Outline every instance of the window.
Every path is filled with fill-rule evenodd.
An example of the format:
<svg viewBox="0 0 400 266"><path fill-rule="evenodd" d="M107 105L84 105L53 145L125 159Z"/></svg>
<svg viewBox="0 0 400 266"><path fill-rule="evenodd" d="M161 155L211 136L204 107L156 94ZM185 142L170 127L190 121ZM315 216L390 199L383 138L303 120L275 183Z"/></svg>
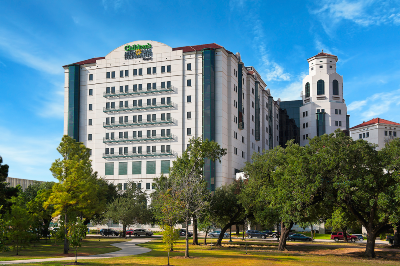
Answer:
<svg viewBox="0 0 400 266"><path fill-rule="evenodd" d="M190 103L191 101L191 95L188 95L187 98L187 102Z"/></svg>
<svg viewBox="0 0 400 266"><path fill-rule="evenodd" d="M191 128L187 128L187 135L190 136L191 134Z"/></svg>
<svg viewBox="0 0 400 266"><path fill-rule="evenodd" d="M106 93L109 94L110 92L110 87L106 87Z"/></svg>
<svg viewBox="0 0 400 266"><path fill-rule="evenodd" d="M363 138L365 138L365 133L363 133Z"/></svg>
<svg viewBox="0 0 400 266"><path fill-rule="evenodd" d="M244 137L242 135L242 143L244 143Z"/></svg>
<svg viewBox="0 0 400 266"><path fill-rule="evenodd" d="M152 70L153 70L153 74L156 74L156 67L153 67Z"/></svg>
<svg viewBox="0 0 400 266"><path fill-rule="evenodd" d="M114 109L115 109L115 102L111 102L111 108Z"/></svg>
<svg viewBox="0 0 400 266"><path fill-rule="evenodd" d="M171 97L167 97L167 104L171 104Z"/></svg>
<svg viewBox="0 0 400 266"><path fill-rule="evenodd" d="M339 84L337 80L333 80L333 95L339 95Z"/></svg>
<svg viewBox="0 0 400 266"><path fill-rule="evenodd" d="M317 85L317 95L322 95L326 94L324 92L324 81L322 80L318 80Z"/></svg>
<svg viewBox="0 0 400 266"><path fill-rule="evenodd" d="M155 174L156 172L156 161L147 161L146 164L146 174Z"/></svg>
<svg viewBox="0 0 400 266"><path fill-rule="evenodd" d="M319 68L323 68L322 64L320 67L319 65Z"/></svg>
<svg viewBox="0 0 400 266"><path fill-rule="evenodd" d="M110 72L106 72L106 78L109 79L110 77Z"/></svg>
<svg viewBox="0 0 400 266"><path fill-rule="evenodd" d="M117 174L122 175L127 175L127 164L129 163L125 162L119 162L119 173Z"/></svg>
<svg viewBox="0 0 400 266"><path fill-rule="evenodd" d="M120 72L120 76L121 78L124 77L124 71L122 69Z"/></svg>
<svg viewBox="0 0 400 266"><path fill-rule="evenodd" d="M170 160L162 160L161 163L161 172L162 174L167 173L171 172L170 171Z"/></svg>
<svg viewBox="0 0 400 266"><path fill-rule="evenodd" d="M165 135L165 129L161 129L161 136L164 137Z"/></svg>
<svg viewBox="0 0 400 266"><path fill-rule="evenodd" d="M369 132L366 132L366 136L368 139L369 136ZM394 133L394 137L396 132L392 132Z"/></svg>
<svg viewBox="0 0 400 266"><path fill-rule="evenodd" d="M305 135L303 135L303 140L305 140Z"/></svg>
<svg viewBox="0 0 400 266"><path fill-rule="evenodd" d="M156 146L152 146L152 153L155 153L156 151Z"/></svg>
<svg viewBox="0 0 400 266"><path fill-rule="evenodd" d="M88 125L90 125L91 127L92 123L92 119L89 119L88 121Z"/></svg>
<svg viewBox="0 0 400 266"><path fill-rule="evenodd" d="M125 77L128 77L129 75L129 70L125 70Z"/></svg>
<svg viewBox="0 0 400 266"><path fill-rule="evenodd" d="M142 115L138 115L138 122L142 122Z"/></svg>
<svg viewBox="0 0 400 266"><path fill-rule="evenodd" d="M234 154L237 155L237 148L234 147Z"/></svg>
<svg viewBox="0 0 400 266"><path fill-rule="evenodd" d="M387 131L384 131L384 135L387 136L388 135Z"/></svg>
<svg viewBox="0 0 400 266"><path fill-rule="evenodd" d="M152 89L155 90L156 90L156 83L152 83Z"/></svg>
<svg viewBox="0 0 400 266"><path fill-rule="evenodd" d="M305 123L303 123L303 128L305 128Z"/></svg>
<svg viewBox="0 0 400 266"><path fill-rule="evenodd" d="M308 128L308 122L306 122L306 128Z"/></svg>
<svg viewBox="0 0 400 266"><path fill-rule="evenodd" d="M339 126L342 126L342 121L339 121Z"/></svg>
<svg viewBox="0 0 400 266"><path fill-rule="evenodd" d="M171 88L171 81L167 81L167 88Z"/></svg>
<svg viewBox="0 0 400 266"><path fill-rule="evenodd" d="M165 113L162 113L161 116L161 120L164 121L165 119Z"/></svg>
<svg viewBox="0 0 400 266"><path fill-rule="evenodd" d="M254 108L254 102L252 100L252 108Z"/></svg>
<svg viewBox="0 0 400 266"><path fill-rule="evenodd" d="M139 75L142 75L142 68L140 68L139 71Z"/></svg>
<svg viewBox="0 0 400 266"><path fill-rule="evenodd" d="M152 114L152 121L156 121L156 114Z"/></svg>
<svg viewBox="0 0 400 266"><path fill-rule="evenodd" d="M141 174L141 168L142 162L140 161L136 161L138 162L132 162L132 174Z"/></svg>
<svg viewBox="0 0 400 266"><path fill-rule="evenodd" d="M114 162L108 162L106 163L105 164L105 175L114 175Z"/></svg>
<svg viewBox="0 0 400 266"><path fill-rule="evenodd" d="M310 84L308 81L305 86L305 96L306 98L310 97Z"/></svg>
<svg viewBox="0 0 400 266"><path fill-rule="evenodd" d="M141 189L141 183L137 183L137 188L140 189Z"/></svg>
<svg viewBox="0 0 400 266"><path fill-rule="evenodd" d="M188 79L187 82L187 86L191 86L191 79Z"/></svg>
<svg viewBox="0 0 400 266"><path fill-rule="evenodd" d="M161 88L165 88L165 82L161 82Z"/></svg>
<svg viewBox="0 0 400 266"><path fill-rule="evenodd" d="M162 98L161 99L161 104L163 104L164 106L165 102L165 97L164 97Z"/></svg>
<svg viewBox="0 0 400 266"><path fill-rule="evenodd" d="M105 153L106 155L109 154L109 148L105 148Z"/></svg>
<svg viewBox="0 0 400 266"><path fill-rule="evenodd" d="M332 68L332 66L329 67Z"/></svg>
<svg viewBox="0 0 400 266"><path fill-rule="evenodd" d="M147 91L151 90L151 83L147 83Z"/></svg>
<svg viewBox="0 0 400 266"><path fill-rule="evenodd" d="M111 74L111 78L113 78L114 80L115 76L115 71L112 71Z"/></svg>
<svg viewBox="0 0 400 266"><path fill-rule="evenodd" d="M146 190L150 190L150 183L146 183Z"/></svg>
<svg viewBox="0 0 400 266"><path fill-rule="evenodd" d="M187 112L187 119L191 119L191 112Z"/></svg>
<svg viewBox="0 0 400 266"><path fill-rule="evenodd" d="M303 112L303 117L305 117L305 112ZM268 119L267 118L267 120L268 120Z"/></svg>
<svg viewBox="0 0 400 266"><path fill-rule="evenodd" d="M359 139L362 139L362 134L359 134Z"/></svg>
<svg viewBox="0 0 400 266"><path fill-rule="evenodd" d="M246 152L242 151L242 158L245 158L245 153Z"/></svg>
<svg viewBox="0 0 400 266"><path fill-rule="evenodd" d="M335 126L338 126L338 121L335 121Z"/></svg>
<svg viewBox="0 0 400 266"><path fill-rule="evenodd" d="M88 140L92 140L92 134L88 134Z"/></svg>
<svg viewBox="0 0 400 266"><path fill-rule="evenodd" d="M191 63L188 63L187 66L187 70L191 70Z"/></svg>
<svg viewBox="0 0 400 266"><path fill-rule="evenodd" d="M308 116L308 111L306 111L306 116Z"/></svg>
<svg viewBox="0 0 400 266"><path fill-rule="evenodd" d="M341 109L339 109L339 115L341 115Z"/></svg>
<svg viewBox="0 0 400 266"><path fill-rule="evenodd" d="M165 66L161 66L161 73L165 73Z"/></svg>
<svg viewBox="0 0 400 266"><path fill-rule="evenodd" d="M156 98L152 98L152 105L155 106L156 104Z"/></svg>
<svg viewBox="0 0 400 266"><path fill-rule="evenodd" d="M115 94L115 87L111 87L111 93Z"/></svg>
<svg viewBox="0 0 400 266"><path fill-rule="evenodd" d="M147 74L151 74L151 67L148 67L147 70Z"/></svg>
<svg viewBox="0 0 400 266"><path fill-rule="evenodd" d="M123 86L120 86L120 92L123 92Z"/></svg>
<svg viewBox="0 0 400 266"><path fill-rule="evenodd" d="M254 94L254 88L252 88L252 94Z"/></svg>
<svg viewBox="0 0 400 266"><path fill-rule="evenodd" d="M392 131L389 131L389 136L392 136Z"/></svg>
<svg viewBox="0 0 400 266"><path fill-rule="evenodd" d="M89 104L89 110L94 110L92 108L92 104Z"/></svg>
<svg viewBox="0 0 400 266"><path fill-rule="evenodd" d="M137 147L138 151L138 154L142 154L142 146L138 146L140 147ZM138 133L139 133L139 132L138 131ZM140 133L141 133L141 132L140 131Z"/></svg>
<svg viewBox="0 0 400 266"><path fill-rule="evenodd" d="M396 131L393 131L393 136L396 137L397 135ZM367 134L368 134L368 133L367 132Z"/></svg>
<svg viewBox="0 0 400 266"><path fill-rule="evenodd" d="M92 81L93 79L93 74L89 74L89 81Z"/></svg>
<svg viewBox="0 0 400 266"><path fill-rule="evenodd" d="M252 115L252 122L254 122L254 115Z"/></svg>
<svg viewBox="0 0 400 266"><path fill-rule="evenodd" d="M338 114L338 109L335 109L335 114Z"/></svg>
<svg viewBox="0 0 400 266"><path fill-rule="evenodd" d="M136 76L137 74L137 69L133 69L133 75Z"/></svg>
<svg viewBox="0 0 400 266"><path fill-rule="evenodd" d="M167 72L171 72L171 65L167 65Z"/></svg>

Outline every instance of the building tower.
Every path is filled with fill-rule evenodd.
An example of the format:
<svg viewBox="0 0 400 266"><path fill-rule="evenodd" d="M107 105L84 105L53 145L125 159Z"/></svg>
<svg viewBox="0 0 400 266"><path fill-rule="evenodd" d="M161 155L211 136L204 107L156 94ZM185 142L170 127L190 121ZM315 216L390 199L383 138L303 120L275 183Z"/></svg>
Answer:
<svg viewBox="0 0 400 266"><path fill-rule="evenodd" d="M343 95L343 77L336 72L336 63L338 60L337 56L326 53L322 52L308 59L309 65L309 74L303 80L302 98L303 104L300 108L300 145L303 146L309 143L308 138L332 133L339 128L348 132L349 118L347 114L347 109Z"/></svg>

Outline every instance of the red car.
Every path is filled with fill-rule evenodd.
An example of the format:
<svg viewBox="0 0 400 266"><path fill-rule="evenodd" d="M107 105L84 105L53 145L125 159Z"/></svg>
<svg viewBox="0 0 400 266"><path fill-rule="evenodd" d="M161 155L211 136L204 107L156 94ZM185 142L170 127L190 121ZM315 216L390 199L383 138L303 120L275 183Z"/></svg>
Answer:
<svg viewBox="0 0 400 266"><path fill-rule="evenodd" d="M333 232L331 235L331 239L336 241L343 240L344 240L344 237L343 232ZM358 237L356 236L352 236L354 235L347 234L347 240L354 242L358 240Z"/></svg>

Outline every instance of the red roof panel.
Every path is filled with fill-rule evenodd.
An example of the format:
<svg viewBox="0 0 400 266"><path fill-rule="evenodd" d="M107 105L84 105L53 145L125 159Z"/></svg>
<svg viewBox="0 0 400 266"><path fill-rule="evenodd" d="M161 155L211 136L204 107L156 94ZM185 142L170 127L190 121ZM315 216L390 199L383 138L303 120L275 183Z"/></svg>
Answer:
<svg viewBox="0 0 400 266"><path fill-rule="evenodd" d="M387 120L379 118L375 118L365 122L364 122L349 129L353 129L365 126L376 124L383 124L396 125L400 125L399 123L394 122Z"/></svg>
<svg viewBox="0 0 400 266"><path fill-rule="evenodd" d="M91 64L96 63L96 61L101 59L105 59L105 57L95 57L97 58L93 58L85 60L71 64L69 64L62 67L66 67L72 65L78 65Z"/></svg>
<svg viewBox="0 0 400 266"><path fill-rule="evenodd" d="M215 49L224 48L229 54L233 54L233 53L227 50L222 46L219 45L215 43L211 43L209 44L204 44L200 45L188 46L172 48L173 51L180 50L184 51L183 52L183 53L195 51L200 51L207 48L211 48Z"/></svg>
<svg viewBox="0 0 400 266"><path fill-rule="evenodd" d="M309 60L315 57L325 56L329 56L334 57L337 59L337 56L330 54L322 52L324 51L322 50L323 51L314 56L308 59Z"/></svg>

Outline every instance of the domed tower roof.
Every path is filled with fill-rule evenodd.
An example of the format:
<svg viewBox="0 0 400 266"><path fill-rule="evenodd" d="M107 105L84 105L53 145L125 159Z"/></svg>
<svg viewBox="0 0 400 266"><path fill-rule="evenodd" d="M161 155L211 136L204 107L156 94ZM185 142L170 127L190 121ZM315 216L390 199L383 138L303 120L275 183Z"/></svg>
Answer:
<svg viewBox="0 0 400 266"><path fill-rule="evenodd" d="M336 62L338 61L338 57L334 55L322 52L324 51L322 50L323 51L314 56L306 60L309 62L314 59L321 57L327 57L334 58Z"/></svg>

